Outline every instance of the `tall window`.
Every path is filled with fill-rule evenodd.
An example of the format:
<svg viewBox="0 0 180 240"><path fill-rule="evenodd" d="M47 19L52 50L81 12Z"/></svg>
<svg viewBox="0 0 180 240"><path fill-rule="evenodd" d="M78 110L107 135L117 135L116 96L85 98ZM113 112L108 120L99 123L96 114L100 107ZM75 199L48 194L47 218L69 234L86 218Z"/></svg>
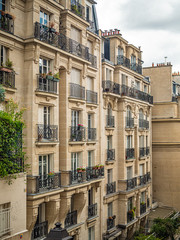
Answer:
<svg viewBox="0 0 180 240"><path fill-rule="evenodd" d="M41 10L40 13L40 23L47 26L49 24L49 20L50 20L49 14L48 14L45 12Z"/></svg>
<svg viewBox="0 0 180 240"><path fill-rule="evenodd" d="M51 154L47 155L40 155L39 158L39 174L41 178L46 178L47 174L52 171L53 171L54 168L53 163L53 155Z"/></svg>
<svg viewBox="0 0 180 240"><path fill-rule="evenodd" d="M39 205L38 210L38 214L36 222L35 226L36 225L38 225L46 220L45 216L46 218L45 209L45 203L43 203Z"/></svg>
<svg viewBox="0 0 180 240"><path fill-rule="evenodd" d="M50 125L51 123L51 117L52 107L44 106L39 106L38 111L38 123L41 124L46 125Z"/></svg>
<svg viewBox="0 0 180 240"><path fill-rule="evenodd" d="M87 77L87 90L89 90L93 91L93 78L89 77Z"/></svg>
<svg viewBox="0 0 180 240"><path fill-rule="evenodd" d="M108 217L112 217L113 215L113 203L111 202L112 203L108 203Z"/></svg>
<svg viewBox="0 0 180 240"><path fill-rule="evenodd" d="M95 240L95 227L94 226L89 228L88 229L88 240Z"/></svg>
<svg viewBox="0 0 180 240"><path fill-rule="evenodd" d="M131 198L128 198L128 204L127 206L128 210L127 208L128 211L132 210L133 206L133 197L129 197Z"/></svg>
<svg viewBox="0 0 180 240"><path fill-rule="evenodd" d="M80 41L81 39L80 38L81 34L80 30L74 27L71 27L71 39L72 39L79 43L82 41Z"/></svg>
<svg viewBox="0 0 180 240"><path fill-rule="evenodd" d="M92 54L93 52L92 53L93 49L93 43L92 42L88 40L87 42L87 46L89 49L89 53Z"/></svg>
<svg viewBox="0 0 180 240"><path fill-rule="evenodd" d="M142 176L144 175L144 164L140 164L139 167L139 175Z"/></svg>
<svg viewBox="0 0 180 240"><path fill-rule="evenodd" d="M71 113L71 126L73 127L77 127L79 123L79 119L80 111L74 110L72 110Z"/></svg>
<svg viewBox="0 0 180 240"><path fill-rule="evenodd" d="M112 149L112 136L107 136L107 148L108 150Z"/></svg>
<svg viewBox="0 0 180 240"><path fill-rule="evenodd" d="M139 136L139 144L140 148L144 148L144 136L142 135L143 136Z"/></svg>
<svg viewBox="0 0 180 240"><path fill-rule="evenodd" d="M122 84L122 85L126 85L126 75L125 74L121 74Z"/></svg>
<svg viewBox="0 0 180 240"><path fill-rule="evenodd" d="M132 179L133 175L133 171L132 173L133 167L131 166L129 167L127 167L127 179Z"/></svg>
<svg viewBox="0 0 180 240"><path fill-rule="evenodd" d="M5 0L0 0L0 10L5 11ZM1 13L0 15L1 17Z"/></svg>
<svg viewBox="0 0 180 240"><path fill-rule="evenodd" d="M148 91L148 86L146 85L144 85L144 92L147 93Z"/></svg>
<svg viewBox="0 0 180 240"><path fill-rule="evenodd" d="M139 115L139 119L143 120L144 118L143 110L141 109L140 108Z"/></svg>
<svg viewBox="0 0 180 240"><path fill-rule="evenodd" d="M132 147L132 135L128 135L127 138L127 149L131 149Z"/></svg>
<svg viewBox="0 0 180 240"><path fill-rule="evenodd" d="M10 222L11 217L10 213L11 215L10 208L10 203L4 203L6 204L1 204L0 207L0 237L10 232L10 225L11 227Z"/></svg>
<svg viewBox="0 0 180 240"><path fill-rule="evenodd" d="M74 83L80 85L81 79L81 71L77 69L73 68L72 67L71 76L71 83Z"/></svg>
<svg viewBox="0 0 180 240"><path fill-rule="evenodd" d="M72 171L76 171L76 170L81 164L80 154L82 153L76 152L75 153L71 153L71 169Z"/></svg>
<svg viewBox="0 0 180 240"><path fill-rule="evenodd" d="M92 167L94 164L94 151L88 151L88 167Z"/></svg>
<svg viewBox="0 0 180 240"><path fill-rule="evenodd" d="M3 62L4 65L7 59L7 50L4 46L0 45L0 64L1 66Z"/></svg>
<svg viewBox="0 0 180 240"><path fill-rule="evenodd" d="M107 114L109 117L112 116L112 109L111 104L108 104Z"/></svg>
<svg viewBox="0 0 180 240"><path fill-rule="evenodd" d="M106 69L106 80L111 80L111 70L107 68Z"/></svg>
<svg viewBox="0 0 180 240"><path fill-rule="evenodd" d="M45 59L41 58L39 60L39 72L40 74L43 73L47 74L50 70L50 60Z"/></svg>
<svg viewBox="0 0 180 240"><path fill-rule="evenodd" d="M135 88L138 90L140 90L140 82L139 81L135 81Z"/></svg>
<svg viewBox="0 0 180 240"><path fill-rule="evenodd" d="M136 56L132 55L131 56L131 64L136 64Z"/></svg>
<svg viewBox="0 0 180 240"><path fill-rule="evenodd" d="M88 189L88 204L89 206L93 204L93 189L92 187L89 191Z"/></svg>
<svg viewBox="0 0 180 240"><path fill-rule="evenodd" d="M143 192L141 192L141 197L140 201L141 203L145 203L146 199L145 201L145 191Z"/></svg>
<svg viewBox="0 0 180 240"><path fill-rule="evenodd" d="M112 183L113 179L112 173L113 175L112 169L108 169L107 171L108 179L108 184L111 183Z"/></svg>
<svg viewBox="0 0 180 240"><path fill-rule="evenodd" d="M133 118L132 117L131 107L129 105L127 108L127 118L129 119Z"/></svg>
<svg viewBox="0 0 180 240"><path fill-rule="evenodd" d="M122 47L118 47L118 55L123 56L124 55L124 51Z"/></svg>

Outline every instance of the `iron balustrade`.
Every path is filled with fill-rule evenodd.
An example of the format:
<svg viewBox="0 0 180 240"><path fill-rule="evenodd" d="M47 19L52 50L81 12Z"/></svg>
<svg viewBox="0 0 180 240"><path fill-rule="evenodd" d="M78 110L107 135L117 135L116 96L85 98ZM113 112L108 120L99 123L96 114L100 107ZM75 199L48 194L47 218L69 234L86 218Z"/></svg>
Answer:
<svg viewBox="0 0 180 240"><path fill-rule="evenodd" d="M178 100L177 96L172 96L172 102L178 102Z"/></svg>
<svg viewBox="0 0 180 240"><path fill-rule="evenodd" d="M134 118L126 117L126 128L134 128Z"/></svg>
<svg viewBox="0 0 180 240"><path fill-rule="evenodd" d="M52 93L57 93L57 81L51 80L46 77L44 77L40 75L38 75L37 78L37 91L47 92Z"/></svg>
<svg viewBox="0 0 180 240"><path fill-rule="evenodd" d="M144 147L140 147L139 150L139 156L140 158L146 156L146 148Z"/></svg>
<svg viewBox="0 0 180 240"><path fill-rule="evenodd" d="M133 212L129 211L127 213L127 223L128 223L134 220Z"/></svg>
<svg viewBox="0 0 180 240"><path fill-rule="evenodd" d="M146 174L139 177L140 179L139 185L145 185L147 182L147 175Z"/></svg>
<svg viewBox="0 0 180 240"><path fill-rule="evenodd" d="M97 203L93 204L88 206L88 218L89 218L93 217L97 215Z"/></svg>
<svg viewBox="0 0 180 240"><path fill-rule="evenodd" d="M117 65L121 65L126 67L130 69L130 60L124 56L122 55L118 55L117 58Z"/></svg>
<svg viewBox="0 0 180 240"><path fill-rule="evenodd" d="M89 30L93 32L95 32L95 23L89 19L87 18L86 17L86 21L89 22L90 26L88 27L88 31Z"/></svg>
<svg viewBox="0 0 180 240"><path fill-rule="evenodd" d="M77 224L77 210L74 211L70 212L69 212L66 217L65 222L64 226L65 224L65 228L67 228L76 224Z"/></svg>
<svg viewBox="0 0 180 240"><path fill-rule="evenodd" d="M117 192L116 191L116 182L111 182L113 183L108 183L107 186L107 195L110 194Z"/></svg>
<svg viewBox="0 0 180 240"><path fill-rule="evenodd" d="M14 34L14 21L11 15L6 13L2 11L0 14L0 30L2 30L12 34Z"/></svg>
<svg viewBox="0 0 180 240"><path fill-rule="evenodd" d="M140 214L142 214L146 212L146 203L142 203L144 204L140 203Z"/></svg>
<svg viewBox="0 0 180 240"><path fill-rule="evenodd" d="M134 149L135 148L126 148L126 160L131 159L133 159L135 156L134 152L135 154Z"/></svg>
<svg viewBox="0 0 180 240"><path fill-rule="evenodd" d="M151 207L150 206L150 198L147 198L147 208Z"/></svg>
<svg viewBox="0 0 180 240"><path fill-rule="evenodd" d="M95 141L96 139L96 128L87 128L88 136L88 141Z"/></svg>
<svg viewBox="0 0 180 240"><path fill-rule="evenodd" d="M85 134L86 136L85 131L85 127L81 126L71 126L70 129L70 141L85 141Z"/></svg>
<svg viewBox="0 0 180 240"><path fill-rule="evenodd" d="M89 181L93 179L99 178L104 176L104 167L98 167L100 168L92 167L87 167L86 170L86 180Z"/></svg>
<svg viewBox="0 0 180 240"><path fill-rule="evenodd" d="M147 181L151 180L150 172L147 172Z"/></svg>
<svg viewBox="0 0 180 240"><path fill-rule="evenodd" d="M45 238L48 233L48 221L45 221L38 224L35 224L34 229L32 231L31 240L37 239L41 239Z"/></svg>
<svg viewBox="0 0 180 240"><path fill-rule="evenodd" d="M36 181L36 193L42 192L53 189L58 188L62 187L61 186L61 174L59 171L58 173L54 173L54 175L50 176L47 174L42 175L38 176L35 177Z"/></svg>
<svg viewBox="0 0 180 240"><path fill-rule="evenodd" d="M78 84L72 83L70 83L70 97L79 99L84 100L85 100L85 87L82 86Z"/></svg>
<svg viewBox="0 0 180 240"><path fill-rule="evenodd" d="M110 128L114 128L115 126L114 116L108 115L106 117L107 120L106 127Z"/></svg>
<svg viewBox="0 0 180 240"><path fill-rule="evenodd" d="M130 68L132 70L142 75L142 65L141 64L131 63Z"/></svg>
<svg viewBox="0 0 180 240"><path fill-rule="evenodd" d="M127 190L130 190L135 188L136 186L137 188L137 177L130 179L127 180Z"/></svg>
<svg viewBox="0 0 180 240"><path fill-rule="evenodd" d="M107 220L107 230L110 230L111 228L115 227L115 219L113 217L109 217Z"/></svg>
<svg viewBox="0 0 180 240"><path fill-rule="evenodd" d="M107 149L107 161L115 160L115 149Z"/></svg>
<svg viewBox="0 0 180 240"><path fill-rule="evenodd" d="M120 95L120 85L117 83L107 80L106 81L102 81L102 85L103 91L104 92L112 93Z"/></svg>
<svg viewBox="0 0 180 240"><path fill-rule="evenodd" d="M72 170L71 172L70 170L70 185L77 183L81 183L86 180L86 172L80 172L76 170Z"/></svg>
<svg viewBox="0 0 180 240"><path fill-rule="evenodd" d="M79 3L79 2L75 0L71 0L71 11L75 14L84 19L85 19L85 7Z"/></svg>
<svg viewBox="0 0 180 240"><path fill-rule="evenodd" d="M44 141L57 141L58 139L58 126L56 125L49 125L39 124L37 125L38 129L38 140L39 142Z"/></svg>
<svg viewBox="0 0 180 240"><path fill-rule="evenodd" d="M69 53L82 58L83 59L91 62L91 64L93 67L97 67L97 57L89 53L89 48L72 39L65 36L64 34L53 31L55 30L44 25L37 22L36 21L35 26L34 37L39 40L46 43L53 45L53 46L58 48Z"/></svg>
<svg viewBox="0 0 180 240"><path fill-rule="evenodd" d="M146 147L146 155L148 156L150 153L150 148L148 147Z"/></svg>
<svg viewBox="0 0 180 240"><path fill-rule="evenodd" d="M86 99L87 103L90 103L97 104L97 93L93 91L89 90L86 90Z"/></svg>
<svg viewBox="0 0 180 240"><path fill-rule="evenodd" d="M144 119L139 119L139 128L145 129L149 129L149 121L148 121Z"/></svg>
<svg viewBox="0 0 180 240"><path fill-rule="evenodd" d="M0 84L1 84L6 87L13 88L15 88L15 73L14 71L10 72L6 72L6 71L0 69Z"/></svg>

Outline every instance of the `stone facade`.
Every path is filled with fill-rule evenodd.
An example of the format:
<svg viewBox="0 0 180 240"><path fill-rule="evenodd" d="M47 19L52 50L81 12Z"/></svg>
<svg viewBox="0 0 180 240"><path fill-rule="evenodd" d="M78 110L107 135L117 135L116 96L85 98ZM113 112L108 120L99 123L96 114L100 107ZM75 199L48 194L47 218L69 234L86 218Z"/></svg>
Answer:
<svg viewBox="0 0 180 240"><path fill-rule="evenodd" d="M4 50L3 61L9 58L14 63L15 79L15 85L5 76L2 82L6 91L6 99L12 98L27 109L24 117L26 122L25 139L27 162L30 166L27 176L27 227L28 233L22 237L27 240L34 239L43 239L58 220L74 239L130 239L135 230L144 225L151 206L151 113L152 101L150 83L142 74L141 50L130 44L122 37L118 30L110 33L101 33L97 27L97 18L95 8L95 2L91 0L74 1L54 0L7 1L4 10L14 14L15 19L7 15L8 24L1 26L0 34L1 36L0 43Z"/></svg>

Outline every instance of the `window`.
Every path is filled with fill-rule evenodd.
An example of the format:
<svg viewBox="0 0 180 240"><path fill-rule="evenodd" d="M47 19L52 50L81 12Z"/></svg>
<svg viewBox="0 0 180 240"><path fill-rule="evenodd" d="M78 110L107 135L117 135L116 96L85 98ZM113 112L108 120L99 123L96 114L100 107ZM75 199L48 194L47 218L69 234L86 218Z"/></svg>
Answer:
<svg viewBox="0 0 180 240"><path fill-rule="evenodd" d="M124 55L124 51L123 48L119 47L118 48L118 55L123 56Z"/></svg>
<svg viewBox="0 0 180 240"><path fill-rule="evenodd" d="M131 56L131 64L136 64L136 56L132 55Z"/></svg>
<svg viewBox="0 0 180 240"><path fill-rule="evenodd" d="M44 106L39 106L38 111L38 123L41 124L45 125L47 126L51 124L51 119L52 115L51 117L52 113L51 115L52 109L52 107Z"/></svg>
<svg viewBox="0 0 180 240"><path fill-rule="evenodd" d="M88 228L88 240L95 240L95 231L94 227L95 229L94 225L93 227Z"/></svg>
<svg viewBox="0 0 180 240"><path fill-rule="evenodd" d="M71 83L79 84L80 86L81 78L81 71L77 69L73 68L72 67L71 76Z"/></svg>
<svg viewBox="0 0 180 240"><path fill-rule="evenodd" d="M144 136L139 136L139 144L140 148L144 148Z"/></svg>
<svg viewBox="0 0 180 240"><path fill-rule="evenodd" d="M144 85L144 92L147 93L148 91L148 86L146 85Z"/></svg>
<svg viewBox="0 0 180 240"><path fill-rule="evenodd" d="M106 80L111 80L111 70L107 68L106 69Z"/></svg>
<svg viewBox="0 0 180 240"><path fill-rule="evenodd" d="M128 135L127 138L127 149L131 149L132 147L132 135Z"/></svg>
<svg viewBox="0 0 180 240"><path fill-rule="evenodd" d="M126 75L122 74L121 73L122 85L126 85Z"/></svg>
<svg viewBox="0 0 180 240"><path fill-rule="evenodd" d="M10 203L4 203L6 204L1 204L0 207L0 237L10 232L10 221L11 217L10 214L11 216L10 212L11 214L10 209Z"/></svg>
<svg viewBox="0 0 180 240"><path fill-rule="evenodd" d="M80 35L80 30L76 29L78 28L71 27L71 39L72 39L79 43L82 41L80 41L80 37L81 33Z"/></svg>
<svg viewBox="0 0 180 240"><path fill-rule="evenodd" d="M111 104L108 104L107 114L109 117L112 116L112 109Z"/></svg>
<svg viewBox="0 0 180 240"><path fill-rule="evenodd" d="M144 164L140 164L139 167L139 175L142 176L144 175Z"/></svg>
<svg viewBox="0 0 180 240"><path fill-rule="evenodd" d="M88 151L88 167L92 167L94 164L94 151Z"/></svg>
<svg viewBox="0 0 180 240"><path fill-rule="evenodd" d="M5 9L5 0L0 0L0 10L5 11L6 7ZM1 15L0 14L0 16L1 16Z"/></svg>
<svg viewBox="0 0 180 240"><path fill-rule="evenodd" d="M39 61L39 72L40 74L44 73L47 74L50 70L50 60L40 58Z"/></svg>
<svg viewBox="0 0 180 240"><path fill-rule="evenodd" d="M112 136L107 136L107 148L108 150L112 149Z"/></svg>
<svg viewBox="0 0 180 240"><path fill-rule="evenodd" d="M89 191L88 189L88 204L89 206L93 204L93 189L92 187Z"/></svg>
<svg viewBox="0 0 180 240"><path fill-rule="evenodd" d="M93 52L93 43L91 41L87 41L87 46L89 49L89 53L92 54Z"/></svg>
<svg viewBox="0 0 180 240"><path fill-rule="evenodd" d="M131 108L129 105L127 108L127 118L130 119L131 119L132 115Z"/></svg>
<svg viewBox="0 0 180 240"><path fill-rule="evenodd" d="M145 191L143 192L141 192L141 197L140 201L141 203L145 203Z"/></svg>
<svg viewBox="0 0 180 240"><path fill-rule="evenodd" d="M93 78L89 77L87 77L87 90L89 90L93 91Z"/></svg>
<svg viewBox="0 0 180 240"><path fill-rule="evenodd" d="M44 223L46 219L45 218L45 214L46 216L45 211L45 203L43 203L39 205L38 210L38 214L35 226L41 224L43 221Z"/></svg>
<svg viewBox="0 0 180 240"><path fill-rule="evenodd" d="M108 203L108 218L113 216L113 206L112 202L110 203Z"/></svg>
<svg viewBox="0 0 180 240"><path fill-rule="evenodd" d="M88 6L86 6L86 20L89 21L90 19L90 7Z"/></svg>
<svg viewBox="0 0 180 240"><path fill-rule="evenodd" d="M76 170L80 165L81 167L81 158L80 160L81 153L77 152L79 153L76 152L75 153L71 153L71 169L72 171L76 171Z"/></svg>
<svg viewBox="0 0 180 240"><path fill-rule="evenodd" d="M41 178L44 179L42 178L46 179L48 173L52 171L53 171L54 168L53 163L53 155L51 154L47 155L40 155L39 158L39 172L40 178Z"/></svg>
<svg viewBox="0 0 180 240"><path fill-rule="evenodd" d="M108 184L111 183L112 183L112 172L113 174L112 169L108 169L107 171L108 179Z"/></svg>
<svg viewBox="0 0 180 240"><path fill-rule="evenodd" d="M77 127L79 123L79 119L80 111L74 110L72 110L71 113L71 126L73 127Z"/></svg>
<svg viewBox="0 0 180 240"><path fill-rule="evenodd" d="M132 174L133 176L132 168L133 170L132 166L128 167L127 168L127 180L130 179L132 179Z"/></svg>
<svg viewBox="0 0 180 240"><path fill-rule="evenodd" d="M133 197L131 197L128 199L128 203L127 207L128 209L127 208L128 211L132 210L133 206Z"/></svg>
<svg viewBox="0 0 180 240"><path fill-rule="evenodd" d="M49 24L49 20L50 20L49 14L48 14L45 12L41 10L40 13L40 23L47 26Z"/></svg>
<svg viewBox="0 0 180 240"><path fill-rule="evenodd" d="M4 65L7 59L7 48L3 47L5 46L0 45L0 64L1 66L3 62Z"/></svg>
<svg viewBox="0 0 180 240"><path fill-rule="evenodd" d="M140 90L140 82L139 81L135 81L135 88L138 90Z"/></svg>
<svg viewBox="0 0 180 240"><path fill-rule="evenodd" d="M139 115L139 119L142 119L143 121L144 117L143 110L141 109L140 108Z"/></svg>
<svg viewBox="0 0 180 240"><path fill-rule="evenodd" d="M146 149L148 146L148 136L146 136Z"/></svg>

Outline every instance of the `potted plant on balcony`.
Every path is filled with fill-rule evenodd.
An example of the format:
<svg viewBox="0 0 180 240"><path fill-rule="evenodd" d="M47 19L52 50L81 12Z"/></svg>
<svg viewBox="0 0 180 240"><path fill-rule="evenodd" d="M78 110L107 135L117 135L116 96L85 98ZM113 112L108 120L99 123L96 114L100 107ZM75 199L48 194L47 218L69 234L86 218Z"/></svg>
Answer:
<svg viewBox="0 0 180 240"><path fill-rule="evenodd" d="M53 76L52 71L49 71L46 76L46 79L51 80L53 80Z"/></svg>
<svg viewBox="0 0 180 240"><path fill-rule="evenodd" d="M86 169L82 167L78 167L77 170L78 173L83 172L87 171L86 170Z"/></svg>
<svg viewBox="0 0 180 240"><path fill-rule="evenodd" d="M5 63L5 67L2 61L2 64L1 62L0 70L6 72L12 72L13 70L13 62L8 59Z"/></svg>
<svg viewBox="0 0 180 240"><path fill-rule="evenodd" d="M82 124L78 124L78 130L82 129L83 125Z"/></svg>
<svg viewBox="0 0 180 240"><path fill-rule="evenodd" d="M54 79L54 81L55 81L59 82L60 78L59 73L58 71L57 73L53 75Z"/></svg>
<svg viewBox="0 0 180 240"><path fill-rule="evenodd" d="M54 171L50 171L48 174L49 179L50 178L53 178L55 175Z"/></svg>
<svg viewBox="0 0 180 240"><path fill-rule="evenodd" d="M143 205L146 203L142 201L140 204Z"/></svg>
<svg viewBox="0 0 180 240"><path fill-rule="evenodd" d="M15 17L12 13L6 11L5 14L8 19L13 19L14 21Z"/></svg>

